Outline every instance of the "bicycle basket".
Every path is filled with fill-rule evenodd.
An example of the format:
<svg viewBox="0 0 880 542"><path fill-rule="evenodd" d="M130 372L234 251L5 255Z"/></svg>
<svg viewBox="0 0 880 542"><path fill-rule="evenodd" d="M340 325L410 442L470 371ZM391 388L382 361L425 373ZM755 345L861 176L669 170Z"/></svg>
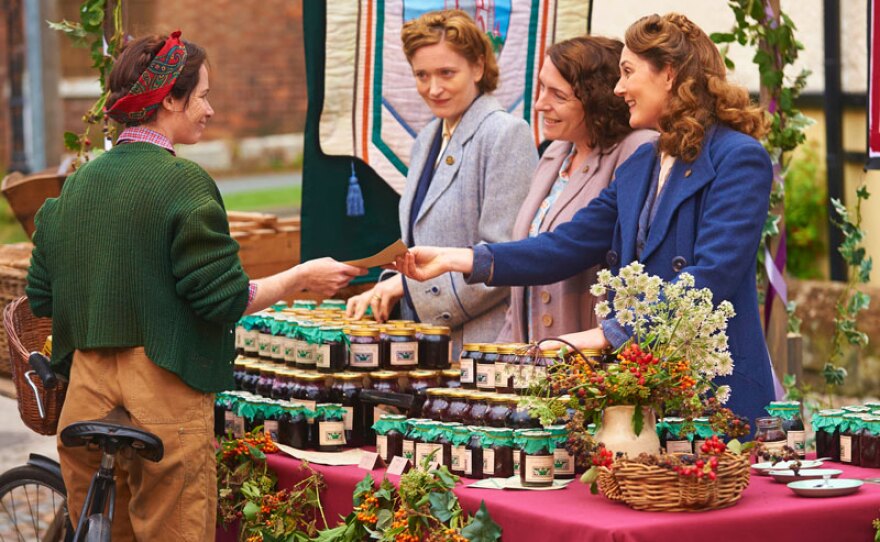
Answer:
<svg viewBox="0 0 880 542"><path fill-rule="evenodd" d="M57 384L51 388L45 388L41 380L28 364L29 354L34 351L40 351L51 332L52 322L50 318L37 318L31 311L26 297L19 297L7 305L3 312L3 323L8 339L13 380L16 391L20 416L25 425L35 432L45 435L53 435L57 433L57 427L67 388L67 382L59 378Z"/></svg>

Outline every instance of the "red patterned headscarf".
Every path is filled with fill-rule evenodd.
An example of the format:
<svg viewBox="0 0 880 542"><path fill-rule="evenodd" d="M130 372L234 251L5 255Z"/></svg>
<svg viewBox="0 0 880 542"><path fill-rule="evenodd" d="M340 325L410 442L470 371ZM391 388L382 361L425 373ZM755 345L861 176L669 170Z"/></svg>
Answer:
<svg viewBox="0 0 880 542"><path fill-rule="evenodd" d="M150 119L156 112L161 102L169 93L175 83L185 64L187 56L185 45L180 39L181 32L179 30L172 33L130 90L128 94L117 100L109 109L105 109L105 113L115 120L126 125L140 124Z"/></svg>

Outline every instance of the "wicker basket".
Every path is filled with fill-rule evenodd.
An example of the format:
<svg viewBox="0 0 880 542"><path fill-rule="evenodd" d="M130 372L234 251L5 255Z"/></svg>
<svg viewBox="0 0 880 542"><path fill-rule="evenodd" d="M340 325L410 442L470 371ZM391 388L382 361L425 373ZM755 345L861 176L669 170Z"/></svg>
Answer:
<svg viewBox="0 0 880 542"><path fill-rule="evenodd" d="M0 306L4 306L25 294L27 271L33 246L30 242L0 245ZM0 332L0 375L11 375L12 371L6 335Z"/></svg>
<svg viewBox="0 0 880 542"><path fill-rule="evenodd" d="M16 388L19 410L22 421L32 430L43 435L53 435L57 433L57 427L67 388L67 382L61 380L52 388L45 389L40 379L29 367L28 358L31 352L41 350L51 332L52 319L35 317L31 311L26 297L20 297L4 307L3 322L6 333L12 365L13 382Z"/></svg>
<svg viewBox="0 0 880 542"><path fill-rule="evenodd" d="M653 465L647 465L625 460L615 462L611 471L603 470L599 477L599 488L608 499L622 501L636 510L674 512L711 510L724 508L735 504L741 497L743 491L749 482L749 464L747 455L737 455L727 452L719 458L716 481L705 478L682 477L668 469Z"/></svg>

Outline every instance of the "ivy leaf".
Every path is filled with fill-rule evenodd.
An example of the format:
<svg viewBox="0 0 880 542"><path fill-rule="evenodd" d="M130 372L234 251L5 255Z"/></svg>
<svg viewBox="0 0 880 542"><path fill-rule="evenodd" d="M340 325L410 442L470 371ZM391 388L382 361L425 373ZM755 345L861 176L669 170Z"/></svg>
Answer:
<svg viewBox="0 0 880 542"><path fill-rule="evenodd" d="M53 30L59 31L65 34L73 41L74 45L82 47L87 45L86 41L87 33L81 24L65 20L58 22L47 21L48 27Z"/></svg>
<svg viewBox="0 0 880 542"><path fill-rule="evenodd" d="M826 363L823 369L823 376L827 384L833 386L838 386L843 384L847 375L846 369L841 367L837 367L831 363Z"/></svg>
<svg viewBox="0 0 880 542"><path fill-rule="evenodd" d="M858 274L860 282L865 283L870 282L870 276L872 269L872 259L871 257L863 259L859 266Z"/></svg>
<svg viewBox="0 0 880 542"><path fill-rule="evenodd" d="M710 34L710 39L715 43L730 43L735 41L735 37L733 33L714 32Z"/></svg>
<svg viewBox="0 0 880 542"><path fill-rule="evenodd" d="M644 423L644 413L642 408L640 405L636 405L634 413L632 419L632 425L634 432L637 436L641 433Z"/></svg>
<svg viewBox="0 0 880 542"><path fill-rule="evenodd" d="M255 459L260 460L264 460L266 457L264 453L262 451L255 447L250 444L247 444L248 450L249 448L250 453L254 458Z"/></svg>
<svg viewBox="0 0 880 542"><path fill-rule="evenodd" d="M743 451L743 445L738 439L734 439L727 443L727 449L732 453L737 455L741 455ZM786 377L790 376L794 375L786 375Z"/></svg>
<svg viewBox="0 0 880 542"><path fill-rule="evenodd" d="M870 304L870 296L863 292L859 291L855 291L849 301L847 311L852 314L868 309Z"/></svg>
<svg viewBox="0 0 880 542"><path fill-rule="evenodd" d="M373 490L374 486L374 480L369 472L367 473L363 479L356 485L353 496L354 505L357 506L361 504L363 495Z"/></svg>
<svg viewBox="0 0 880 542"><path fill-rule="evenodd" d="M260 510L260 506L250 500L243 508L242 513L245 518L252 521Z"/></svg>
<svg viewBox="0 0 880 542"><path fill-rule="evenodd" d="M433 472L437 477L444 487L448 489L455 487L458 477L451 474L445 466L440 466L442 467L433 471Z"/></svg>
<svg viewBox="0 0 880 542"><path fill-rule="evenodd" d="M862 186L857 189L856 194L858 198L867 200L868 198L869 200L870 195L867 189L867 186L863 184Z"/></svg>
<svg viewBox="0 0 880 542"><path fill-rule="evenodd" d="M79 135L72 132L66 131L64 134L64 144L65 148L71 151L79 151L81 147Z"/></svg>
<svg viewBox="0 0 880 542"><path fill-rule="evenodd" d="M481 501L481 505L472 522L462 529L461 534L468 540L474 542L495 542L501 538L502 530L500 526L492 520L486 508L485 501Z"/></svg>
<svg viewBox="0 0 880 542"><path fill-rule="evenodd" d="M452 518L452 514L450 510L450 504L451 500L458 500L452 492L432 492L429 496L430 508L432 515L444 523L448 522Z"/></svg>
<svg viewBox="0 0 880 542"><path fill-rule="evenodd" d="M383 531L389 528L393 522L393 515L391 511L383 508L377 512L377 517L376 530Z"/></svg>

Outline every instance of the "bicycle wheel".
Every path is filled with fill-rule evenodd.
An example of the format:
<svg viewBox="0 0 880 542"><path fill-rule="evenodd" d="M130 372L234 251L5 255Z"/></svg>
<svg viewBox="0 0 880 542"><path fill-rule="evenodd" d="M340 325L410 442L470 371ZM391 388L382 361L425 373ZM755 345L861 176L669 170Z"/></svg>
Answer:
<svg viewBox="0 0 880 542"><path fill-rule="evenodd" d="M71 533L66 506L66 495L63 479L51 472L32 465L24 465L10 470L0 475L0 540L22 542L39 541L61 542Z"/></svg>

